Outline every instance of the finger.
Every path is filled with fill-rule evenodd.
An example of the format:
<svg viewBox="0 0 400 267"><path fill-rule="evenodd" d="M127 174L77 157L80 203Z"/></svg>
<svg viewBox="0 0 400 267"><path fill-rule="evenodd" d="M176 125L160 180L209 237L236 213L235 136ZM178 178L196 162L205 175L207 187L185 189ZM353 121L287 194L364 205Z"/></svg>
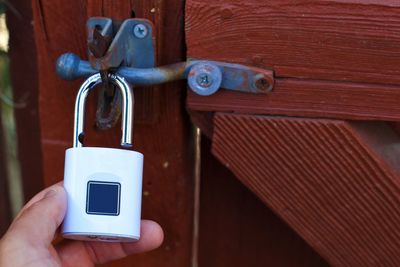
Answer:
<svg viewBox="0 0 400 267"><path fill-rule="evenodd" d="M52 190L55 187L59 186L63 186L63 181L61 181L45 189L38 193L24 205L24 207L20 210L15 219L18 219L23 212L35 203L42 199L48 191Z"/></svg>
<svg viewBox="0 0 400 267"><path fill-rule="evenodd" d="M156 222L146 220L142 220L141 225L141 237L138 242L128 243L117 243L95 242L87 242L66 240L56 248L58 252L63 265L64 266L76 266L76 262L80 262L84 266L91 266L94 264L100 264L125 257L129 255L149 251L154 249L160 246L164 237L162 229Z"/></svg>
<svg viewBox="0 0 400 267"><path fill-rule="evenodd" d="M41 198L35 196L35 201L30 202L27 207L22 210L17 218L15 219L6 235L6 238L16 240L21 243L25 243L36 246L47 247L49 246L54 237L55 232L63 220L65 214L67 202L66 193L64 189L61 185L57 184L40 193Z"/></svg>

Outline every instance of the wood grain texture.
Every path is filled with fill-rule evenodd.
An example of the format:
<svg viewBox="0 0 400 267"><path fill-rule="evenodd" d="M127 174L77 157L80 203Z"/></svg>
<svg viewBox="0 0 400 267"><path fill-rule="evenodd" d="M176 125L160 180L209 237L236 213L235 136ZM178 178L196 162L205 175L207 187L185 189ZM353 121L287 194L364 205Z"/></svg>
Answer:
<svg viewBox="0 0 400 267"><path fill-rule="evenodd" d="M302 0L298 1L284 0L259 1L225 0L219 1L188 0L186 6L186 32L188 56L239 63L264 67L272 67L278 77L285 77L377 83L400 83L400 71L398 67L400 63L400 2L396 0L348 0L320 0L312 1Z"/></svg>
<svg viewBox="0 0 400 267"><path fill-rule="evenodd" d="M360 83L317 81L294 79L276 79L274 90L268 95L231 92L230 91L221 89L215 94L210 96L204 97L197 95L190 91L188 95L187 105L189 109L200 111L214 111L235 112L257 114L267 114L306 117L317 117L366 120L375 120L400 121L400 108L398 104L400 101L400 87L395 86Z"/></svg>
<svg viewBox="0 0 400 267"><path fill-rule="evenodd" d="M13 91L14 102L18 104L14 110L16 120L18 152L18 156L23 184L23 188L25 199L29 199L43 187L43 178L39 123L38 100L38 78L36 49L32 21L32 10L31 1L16 0L12 2L13 10L8 10L6 18L10 36L9 45L10 67Z"/></svg>
<svg viewBox="0 0 400 267"><path fill-rule="evenodd" d="M183 60L183 1L112 1L85 1L33 0L35 35L38 55L39 95L41 138L41 144L43 152L44 178L46 186L62 179L63 175L65 149L71 146L72 142L73 112L75 96L82 80L74 82L63 81L56 76L54 68L57 57L64 52L73 52L86 59L86 30L85 25L88 15L103 15L121 19L130 17L133 9L137 16L150 18L156 26L157 47L159 62L164 64ZM184 86L179 82L160 87L160 114L156 122L146 124L135 122L134 129L134 149L145 154L143 192L143 218L156 220L163 226L165 233L165 240L161 248L151 253L134 256L107 266L185 266L189 266L191 261L193 194L191 131L188 117L184 115ZM88 103L86 128L88 146L118 147L120 136L119 126L110 131L100 132L94 129L95 95L91 95ZM143 90L136 90L135 95L135 115L137 110L144 110L146 103L140 101Z"/></svg>
<svg viewBox="0 0 400 267"><path fill-rule="evenodd" d="M202 138L202 157L200 213L199 250L199 267L237 267L241 266L258 267L271 266L276 267L320 267L329 265L314 251L290 228L267 207L249 190L236 179L234 175L217 160L210 152L211 142L206 138Z"/></svg>
<svg viewBox="0 0 400 267"><path fill-rule="evenodd" d="M186 5L186 33L188 57L223 61L273 69L276 77L275 90L268 96L221 92L206 98L190 93L187 103L190 109L209 111L231 111L247 113L372 120L400 120L400 114L397 103L400 99L400 26L400 2L392 0L381 1L377 0L360 1L356 0L344 1L340 0L296 1L283 0L261 1L256 0L244 1L235 0L211 1L189 0Z"/></svg>
<svg viewBox="0 0 400 267"><path fill-rule="evenodd" d="M215 124L213 140L213 153L247 186L298 233L321 255L333 266L400 266L399 246L400 200L400 181L398 162L400 137L383 123L368 123L360 124L334 120L313 119L277 118L258 116L232 115L219 113L215 117Z"/></svg>

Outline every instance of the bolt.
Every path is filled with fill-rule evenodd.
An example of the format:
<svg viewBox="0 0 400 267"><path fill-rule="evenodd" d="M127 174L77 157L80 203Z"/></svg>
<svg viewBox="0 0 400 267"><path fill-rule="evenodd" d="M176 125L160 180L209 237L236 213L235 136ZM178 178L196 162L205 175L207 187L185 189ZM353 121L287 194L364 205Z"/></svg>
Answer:
<svg viewBox="0 0 400 267"><path fill-rule="evenodd" d="M196 81L199 86L207 88L211 85L213 81L212 78L209 73L202 72L204 73L201 73L197 76Z"/></svg>
<svg viewBox="0 0 400 267"><path fill-rule="evenodd" d="M188 77L188 84L192 91L198 94L203 96L207 96L213 94L220 88L222 81L222 73L220 69L215 64L207 62L201 62L194 65L190 70Z"/></svg>
<svg viewBox="0 0 400 267"><path fill-rule="evenodd" d="M264 78L264 77L260 77L262 78L259 78L255 81L255 85L258 91L259 90L264 92L268 92L272 90L272 88L270 84L267 79Z"/></svg>
<svg viewBox="0 0 400 267"><path fill-rule="evenodd" d="M134 29L134 33L135 37L140 38L138 39L142 39L146 37L148 33L148 31L147 27L143 24L138 24L136 25L135 25Z"/></svg>

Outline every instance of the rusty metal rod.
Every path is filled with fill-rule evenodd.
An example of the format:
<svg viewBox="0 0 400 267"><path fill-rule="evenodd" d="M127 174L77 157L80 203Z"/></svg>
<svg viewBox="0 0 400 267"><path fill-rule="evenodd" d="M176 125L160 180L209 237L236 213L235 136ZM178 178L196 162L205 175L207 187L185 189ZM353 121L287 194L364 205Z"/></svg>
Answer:
<svg viewBox="0 0 400 267"><path fill-rule="evenodd" d="M272 91L274 84L274 75L272 70L263 69L236 64L222 62L202 60L192 60L161 67L151 68L143 68L121 67L115 70L115 74L119 75L125 78L129 83L137 85L155 85L184 79L188 79L189 86L192 90L201 95L208 95L213 93L220 87L225 89L243 92L258 93L268 93ZM71 53L61 55L57 62L56 71L60 77L67 80L73 80L80 77L87 77L100 71L93 68L88 61L81 60L78 56ZM109 72L114 72L111 68ZM198 85L200 89L197 90Z"/></svg>
<svg viewBox="0 0 400 267"><path fill-rule="evenodd" d="M183 62L161 67L143 69L143 68L120 67L116 71L117 74L125 78L130 83L138 85L151 85L160 84L177 80L186 79L191 68L197 61L191 61L189 62ZM58 59L56 67L57 74L65 80L73 80L82 77L88 77L100 71L93 68L88 61L81 60L76 54L68 53L63 55Z"/></svg>

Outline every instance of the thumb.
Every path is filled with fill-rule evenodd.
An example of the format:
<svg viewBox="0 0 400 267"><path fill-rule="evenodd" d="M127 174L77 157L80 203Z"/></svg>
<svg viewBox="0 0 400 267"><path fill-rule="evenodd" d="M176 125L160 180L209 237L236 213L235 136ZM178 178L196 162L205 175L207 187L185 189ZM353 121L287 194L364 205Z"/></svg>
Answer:
<svg viewBox="0 0 400 267"><path fill-rule="evenodd" d="M24 207L22 211L12 224L6 235L6 239L17 240L23 243L27 243L31 245L48 247L54 237L56 231L63 219L66 211L67 201L66 193L64 189L59 183L49 188L38 194L42 196L35 202L30 202L27 207Z"/></svg>

